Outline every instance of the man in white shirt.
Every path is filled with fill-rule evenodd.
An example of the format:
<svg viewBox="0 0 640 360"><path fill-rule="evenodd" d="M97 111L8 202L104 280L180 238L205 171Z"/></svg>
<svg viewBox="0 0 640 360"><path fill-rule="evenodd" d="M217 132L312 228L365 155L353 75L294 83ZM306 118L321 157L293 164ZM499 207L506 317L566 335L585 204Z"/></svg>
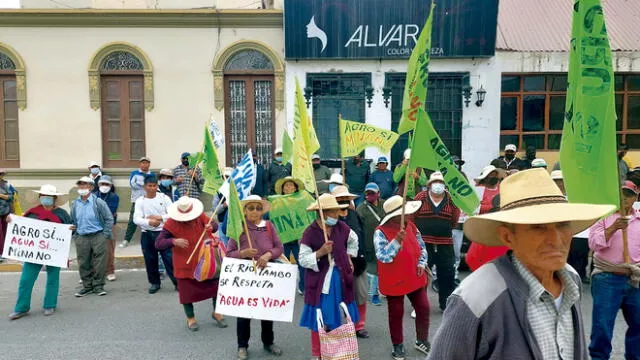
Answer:
<svg viewBox="0 0 640 360"><path fill-rule="evenodd" d="M173 274L172 255L171 249L158 251L155 246L155 241L168 217L167 208L172 202L170 198L161 192L158 192L158 181L155 176L151 175L144 178L144 185L145 195L138 198L135 202L135 207L133 219L135 224L140 227L141 233L141 244L148 280L150 284L149 293L154 294L161 288L161 282L158 264L160 255L165 266L166 271L175 287L177 283Z"/></svg>

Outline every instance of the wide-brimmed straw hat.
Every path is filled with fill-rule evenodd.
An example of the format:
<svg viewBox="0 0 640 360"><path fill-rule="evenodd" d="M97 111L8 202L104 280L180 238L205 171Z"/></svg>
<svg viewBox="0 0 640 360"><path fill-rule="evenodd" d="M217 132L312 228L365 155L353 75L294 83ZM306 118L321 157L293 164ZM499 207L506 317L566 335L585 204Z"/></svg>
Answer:
<svg viewBox="0 0 640 360"><path fill-rule="evenodd" d="M274 187L277 194L283 194L283 187L286 182L292 182L296 184L299 192L300 192L306 189L305 188L304 183L300 180L291 176L287 176L287 177L282 178L277 181L276 182Z"/></svg>
<svg viewBox="0 0 640 360"><path fill-rule="evenodd" d="M32 191L41 195L52 196L58 196L67 195L64 193L59 193L57 192L57 188L53 185L49 184L45 184L40 187L40 190L32 190Z"/></svg>
<svg viewBox="0 0 640 360"><path fill-rule="evenodd" d="M382 225L386 223L390 219L396 216L401 215L403 206L403 200L402 196L395 195L384 201L383 208L386 214L386 215L379 224ZM407 201L405 207L405 214L409 215L415 213L419 209L421 205L421 201Z"/></svg>
<svg viewBox="0 0 640 360"><path fill-rule="evenodd" d="M258 203L262 204L263 208L263 212L268 212L270 209L270 203L266 200L262 199L260 196L256 195L251 195L246 198L240 201L240 202L243 207L243 208L247 205L251 203Z"/></svg>
<svg viewBox="0 0 640 360"><path fill-rule="evenodd" d="M349 192L347 187L343 185L339 185L334 187L333 191L331 191L331 194L337 199L344 199L353 200L359 197L358 195L353 194Z"/></svg>
<svg viewBox="0 0 640 360"><path fill-rule="evenodd" d="M186 222L195 219L200 216L203 212L203 204L200 200L193 198L183 196L173 203L167 208L167 212L170 218L176 221L182 222Z"/></svg>
<svg viewBox="0 0 640 360"><path fill-rule="evenodd" d="M328 193L323 194L307 208L307 211L314 211L319 209L321 207L324 210L344 209L350 206L346 204L342 205L339 204L334 196ZM320 207L319 207L318 203L320 203Z"/></svg>
<svg viewBox="0 0 640 360"><path fill-rule="evenodd" d="M615 211L616 207L612 205L603 205L568 203L565 197L545 169L539 168L519 172L506 178L501 184L500 193L500 211L472 217L465 222L464 233L471 241L490 246L498 246L503 245L498 237L497 231L498 227L504 224L544 224L564 222L569 222L572 235L576 234L590 227L595 221Z"/></svg>
<svg viewBox="0 0 640 360"><path fill-rule="evenodd" d="M499 168L497 168L493 165L489 165L484 167L481 173L478 177L475 178L475 180L480 181L484 179L490 174L494 171L498 173L499 177L505 177L507 172L503 169Z"/></svg>

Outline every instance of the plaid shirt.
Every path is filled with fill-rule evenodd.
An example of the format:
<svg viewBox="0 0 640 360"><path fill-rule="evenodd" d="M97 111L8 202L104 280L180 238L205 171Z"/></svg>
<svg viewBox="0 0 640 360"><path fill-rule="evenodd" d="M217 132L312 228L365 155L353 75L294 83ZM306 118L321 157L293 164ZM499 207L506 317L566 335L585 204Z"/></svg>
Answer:
<svg viewBox="0 0 640 360"><path fill-rule="evenodd" d="M374 233L374 238L373 240L377 259L382 263L391 263L402 247L395 239L389 242L384 234L381 230L376 230ZM421 249L421 254L419 259L418 266L427 267L427 253L425 244L418 229L416 232L416 237Z"/></svg>
<svg viewBox="0 0 640 360"><path fill-rule="evenodd" d="M201 169L199 168L196 169L196 174L192 182L191 180L191 176L188 175L188 168L183 165L178 165L173 171L174 179L177 179L179 177L183 177L183 183L177 184L177 189L179 197L187 195L192 198L198 198L200 194L200 185L204 183L202 176Z"/></svg>
<svg viewBox="0 0 640 360"><path fill-rule="evenodd" d="M527 303L527 317L529 321L534 335L544 359L560 359L565 360L574 359L574 334L580 333L574 329L571 309L580 299L580 291L579 286L570 276L566 267L556 273L563 283L563 290L561 296L561 304L558 309L555 304L554 298L541 284L528 269L512 255L513 262L518 272L529 286L529 297Z"/></svg>

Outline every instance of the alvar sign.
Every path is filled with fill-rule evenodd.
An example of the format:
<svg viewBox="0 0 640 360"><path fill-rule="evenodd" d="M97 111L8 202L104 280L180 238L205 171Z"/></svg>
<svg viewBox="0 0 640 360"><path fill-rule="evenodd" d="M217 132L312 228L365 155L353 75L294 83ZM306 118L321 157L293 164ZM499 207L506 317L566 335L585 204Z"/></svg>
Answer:
<svg viewBox="0 0 640 360"><path fill-rule="evenodd" d="M285 54L287 59L399 59L408 58L426 21L430 8L430 1L426 0L285 0ZM495 55L496 30L497 26L498 0L435 0L431 53L431 57L489 57Z"/></svg>

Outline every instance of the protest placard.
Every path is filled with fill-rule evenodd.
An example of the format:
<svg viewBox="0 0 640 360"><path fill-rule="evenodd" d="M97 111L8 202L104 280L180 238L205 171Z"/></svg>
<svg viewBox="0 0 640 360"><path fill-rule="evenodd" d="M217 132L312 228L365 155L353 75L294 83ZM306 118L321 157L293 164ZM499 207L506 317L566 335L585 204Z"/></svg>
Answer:
<svg viewBox="0 0 640 360"><path fill-rule="evenodd" d="M226 315L245 318L287 322L291 322L293 318L298 269L296 265L269 263L265 269L256 269L252 261L226 257L223 261L219 282L219 286L216 307L216 312Z"/></svg>
<svg viewBox="0 0 640 360"><path fill-rule="evenodd" d="M339 124L341 137L341 147L342 157L355 156L367 148L374 147L385 153L390 151L400 135L392 131L380 128L367 124L341 119Z"/></svg>
<svg viewBox="0 0 640 360"><path fill-rule="evenodd" d="M317 217L316 212L308 212L306 209L314 200L308 192L302 191L294 194L286 195L273 195L268 198L271 204L271 208L269 212L269 219L275 227L281 242L286 243L299 240L306 229Z"/></svg>
<svg viewBox="0 0 640 360"><path fill-rule="evenodd" d="M38 264L67 268L72 234L69 224L61 224L12 215L11 222L7 224L7 229L3 253L4 257L11 259Z"/></svg>

